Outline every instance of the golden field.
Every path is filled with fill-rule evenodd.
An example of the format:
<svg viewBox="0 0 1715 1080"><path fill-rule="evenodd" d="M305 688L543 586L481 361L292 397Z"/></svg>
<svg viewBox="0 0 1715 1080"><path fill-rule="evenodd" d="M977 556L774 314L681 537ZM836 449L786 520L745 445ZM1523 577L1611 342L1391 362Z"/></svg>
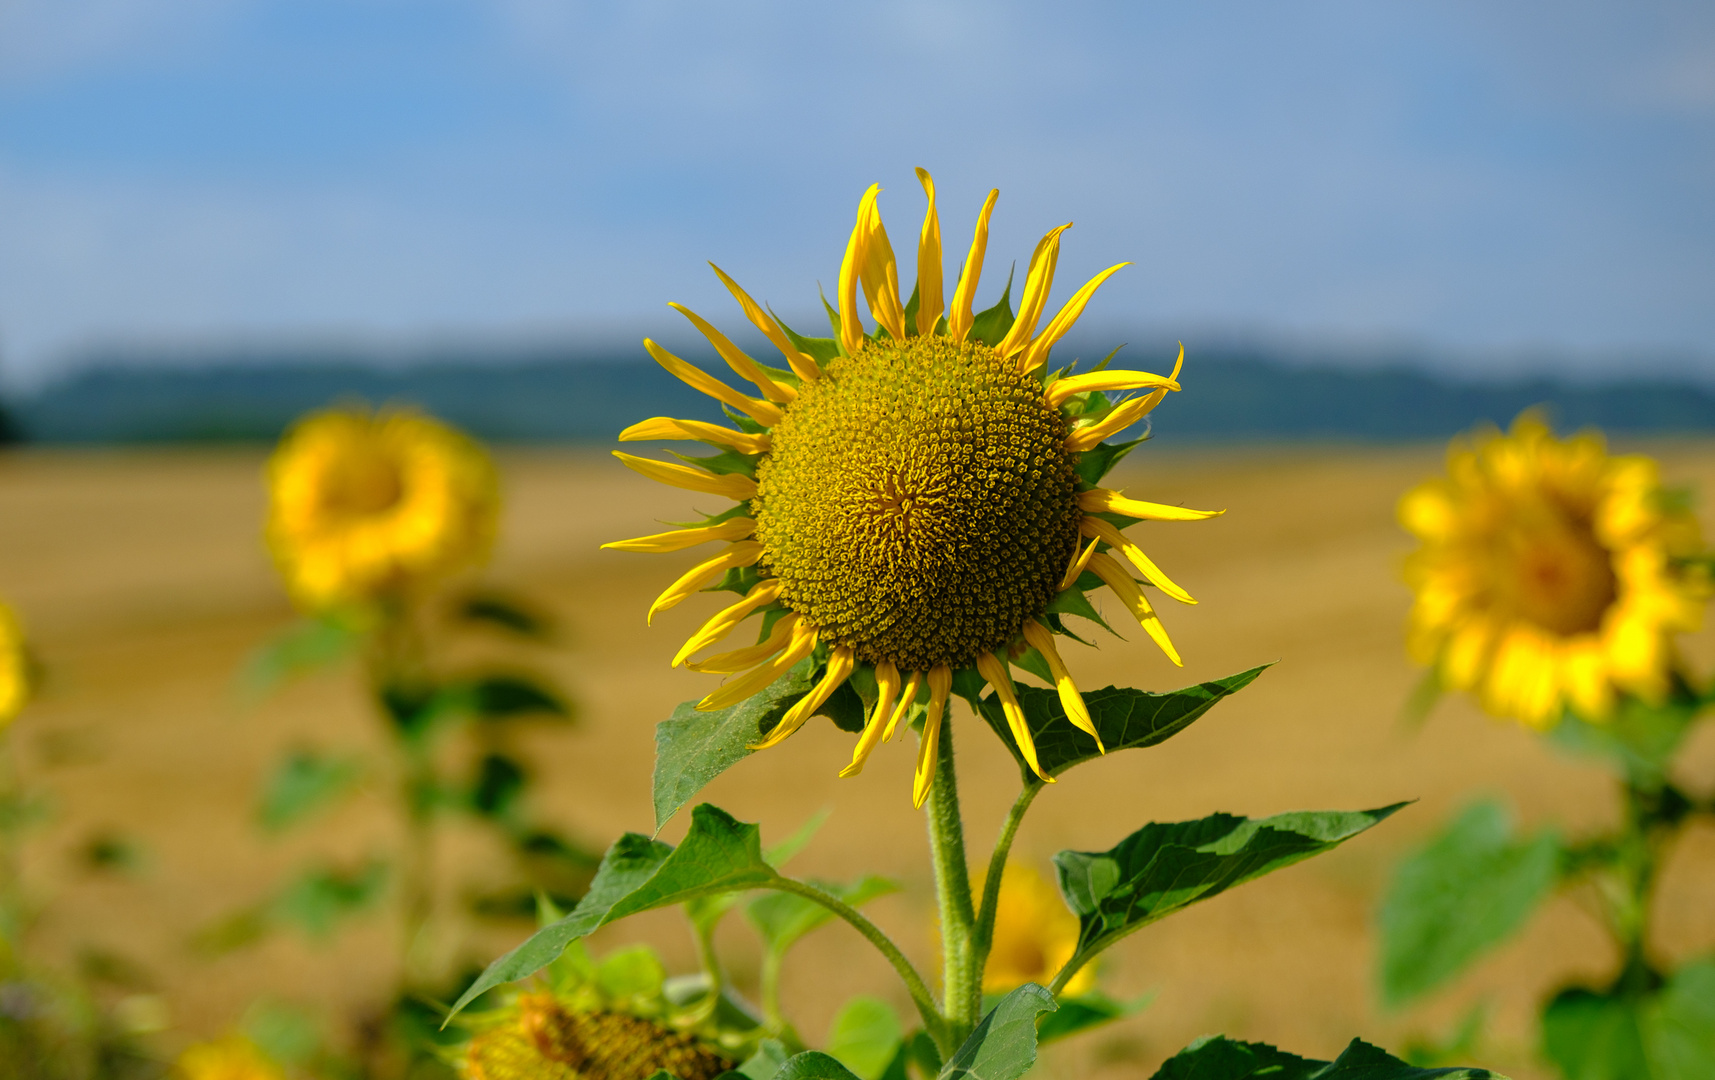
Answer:
<svg viewBox="0 0 1715 1080"><path fill-rule="evenodd" d="M1557 899L1510 945L1423 1008L1384 1014L1373 995L1373 912L1391 865L1438 823L1478 794L1506 794L1528 825L1559 820L1572 832L1607 821L1617 810L1605 772L1450 698L1414 733L1396 719L1417 675L1401 651L1407 596L1396 571L1409 542L1393 521L1393 500L1440 465L1440 447L1176 449L1146 444L1112 478L1136 497L1230 510L1210 523L1141 525L1132 534L1201 604L1162 611L1187 664L1176 672L1139 631L1091 650L1069 645L1066 659L1086 689L1117 682L1160 690L1277 661L1255 684L1161 748L1117 755L1075 770L1039 799L1016 850L1042 866L1061 847L1103 850L1145 821L1419 802L1343 849L1213 900L1136 935L1110 955L1104 984L1118 996L1156 994L1141 1015L1047 1056L1050 1076L1143 1076L1190 1038L1217 1031L1330 1057L1354 1034L1398 1048L1413 1034L1446 1034L1473 1001L1488 1000L1493 1018L1480 1062L1522 1078L1540 1076L1530 1057L1534 1003L1566 980L1603 978L1613 958L1576 898ZM50 795L48 822L31 836L27 872L42 911L31 947L66 966L104 954L130 967L128 990L166 1001L171 1026L157 1038L163 1051L226 1029L261 995L322 1009L337 1028L377 1003L389 984L392 929L382 914L356 922L321 946L283 937L215 958L191 948L197 931L261 895L307 859L325 852L353 859L387 848L394 828L380 775L368 795L295 834L266 839L254 824L254 802L271 765L289 747L382 747L348 668L313 676L256 705L240 700L234 678L249 652L293 620L258 536L264 501L260 451L27 452L0 457L0 593L20 611L46 672L41 695L14 730L24 776ZM600 541L656 531L658 519L681 520L696 497L651 485L596 451L505 451L507 509L498 553L483 580L530 596L557 618L563 633L527 660L557 677L582 706L577 726L533 730L539 811L598 849L624 830L649 831L653 725L712 679L666 667L680 640L713 609L700 597L644 626L648 601L697 555L649 556L598 551ZM924 829L909 800L913 746L882 746L860 778L835 780L854 738L817 720L783 746L740 763L703 794L777 840L823 808L832 815L793 870L822 877L884 872L905 886L873 907L877 921L926 961L934 932ZM868 991L909 1009L891 971L846 926L828 926L801 945L787 977L788 1006L801 1032L816 1040L846 994ZM1656 948L1667 957L1715 950L1715 829L1698 825L1674 853L1660 904ZM954 721L970 842L984 853L1018 784L1013 762L991 734L960 713ZM1703 492L1705 533L1715 533L1715 441L1651 444L1670 480ZM644 936L689 971L693 949L671 912L603 930L596 950ZM459 835L440 853L447 905L496 864L477 838ZM1715 724L1705 723L1685 757L1688 789L1715 790ZM473 928L448 953L486 961L528 931L524 926ZM135 866L97 872L79 853L103 837L136 846ZM755 975L747 928L734 916L723 930L741 982ZM1715 664L1715 643L1707 632L1686 644L1700 672ZM808 978L814 958L838 979Z"/></svg>

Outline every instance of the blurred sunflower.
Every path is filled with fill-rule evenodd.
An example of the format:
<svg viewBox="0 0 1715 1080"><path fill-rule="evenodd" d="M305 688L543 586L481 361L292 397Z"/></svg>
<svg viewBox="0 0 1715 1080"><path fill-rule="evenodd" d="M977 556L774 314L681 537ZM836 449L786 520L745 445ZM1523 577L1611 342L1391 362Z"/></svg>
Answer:
<svg viewBox="0 0 1715 1080"><path fill-rule="evenodd" d="M457 1067L462 1080L645 1080L663 1069L681 1080L709 1080L736 1065L687 1033L673 1030L645 1018L614 1011L574 1009L548 992L522 995L513 1004L491 1017L490 1024L467 1045Z"/></svg>
<svg viewBox="0 0 1715 1080"><path fill-rule="evenodd" d="M341 408L314 414L300 421L284 438L268 464L271 505L266 531L268 543L296 600L313 610L370 600L438 577L485 557L492 540L499 506L496 472L483 449L463 434L428 417L409 412Z"/></svg>
<svg viewBox="0 0 1715 1080"><path fill-rule="evenodd" d="M29 696L31 677L29 660L22 629L13 611L4 604L0 604L0 729L6 727L22 709Z"/></svg>
<svg viewBox="0 0 1715 1080"><path fill-rule="evenodd" d="M1079 919L1067 908L1054 886L1028 864L1008 863L1004 868L997 902L991 947L983 975L984 994L1004 994L1027 982L1047 986L1076 951L1080 930ZM1062 993L1077 996L1092 987L1096 968L1086 965L1070 980Z"/></svg>
<svg viewBox="0 0 1715 1080"><path fill-rule="evenodd" d="M1675 661L1671 636L1698 627L1708 583L1682 561L1701 549L1697 525L1689 510L1662 489L1656 462L1641 456L1611 457L1595 431L1557 440L1535 412L1525 412L1505 436L1494 429L1450 446L1447 473L1408 492L1399 503L1400 522L1423 542L1406 564L1406 577L1416 594L1409 625L1409 648L1417 661L1433 665L1445 686L1476 691L1488 711L1539 727L1552 726L1565 706L1592 721L1608 718L1620 692L1657 702L1668 692Z"/></svg>
<svg viewBox="0 0 1715 1080"><path fill-rule="evenodd" d="M216 1041L194 1044L182 1052L175 1065L175 1080L285 1080L285 1073L272 1062L246 1037L234 1034Z"/></svg>
<svg viewBox="0 0 1715 1080"><path fill-rule="evenodd" d="M760 397L743 394L647 340L649 353L669 372L722 403L736 427L658 417L627 428L621 440L699 440L722 453L675 464L616 454L626 465L659 482L735 500L738 505L693 527L604 545L623 550L669 553L716 540L728 546L675 581L652 605L649 618L712 585L742 594L692 635L673 661L700 671L737 675L698 703L703 710L729 707L761 691L808 657L821 676L754 749L772 747L792 735L857 671L877 693L845 776L854 775L918 704L925 710L913 798L920 806L932 784L943 714L957 671L966 670L994 687L1022 756L1045 779L1007 667L1028 652L1030 666L1051 676L1070 722L1096 735L1082 699L1055 647L1060 610L1089 609L1083 591L1109 586L1174 662L1180 660L1134 575L1182 603L1195 602L1120 531L1135 520L1188 521L1214 514L1135 500L1095 484L1127 447L1102 447L1103 440L1139 422L1178 384L1179 363L1171 376L1116 369L1074 375L1046 369L1050 350L1073 326L1096 289L1125 263L1098 273L1042 326L1064 226L1051 230L1035 247L1016 316L1007 298L988 312L972 313L997 190L986 199L952 301L944 305L941 238L932 178L917 170L929 205L919 236L917 287L902 303L897 263L876 205L878 186L862 197L839 275L839 310L829 309L836 337L812 340L793 332L715 267L751 323L785 356L787 370L758 364L700 316L675 304ZM760 643L695 662L690 659L760 612ZM860 287L877 329L866 333L857 311ZM1108 395L1128 389L1148 392L1122 401Z"/></svg>

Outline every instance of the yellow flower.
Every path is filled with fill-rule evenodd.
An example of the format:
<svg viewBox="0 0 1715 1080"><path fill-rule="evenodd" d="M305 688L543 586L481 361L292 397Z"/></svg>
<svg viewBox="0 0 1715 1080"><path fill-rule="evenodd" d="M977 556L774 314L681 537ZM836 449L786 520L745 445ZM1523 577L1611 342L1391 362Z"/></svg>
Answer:
<svg viewBox="0 0 1715 1080"><path fill-rule="evenodd" d="M703 1046L693 1035L663 1027L647 1019L617 1012L574 1010L550 994L522 995L501 1021L471 1039L459 1063L461 1080L645 1080L663 1069L682 1080L708 1080L734 1067L734 1063Z"/></svg>
<svg viewBox="0 0 1715 1080"><path fill-rule="evenodd" d="M440 577L486 556L493 537L498 509L498 486L492 463L480 445L444 424L413 412L336 409L306 416L285 436L268 465L272 507L265 535L294 597L307 608L318 609L371 599Z"/></svg>
<svg viewBox="0 0 1715 1080"><path fill-rule="evenodd" d="M983 992L1001 995L1029 981L1046 987L1074 954L1078 941L1080 928L1078 918L1064 905L1056 889L1031 866L1009 862L1003 871L990 952L983 975ZM1089 989L1094 982L1094 967L1085 965L1068 983L1063 994L1075 996Z"/></svg>
<svg viewBox="0 0 1715 1080"><path fill-rule="evenodd" d="M232 1035L216 1041L194 1044L182 1053L176 1062L176 1076L181 1080L285 1080L284 1072L265 1057L249 1039L241 1035Z"/></svg>
<svg viewBox="0 0 1715 1080"><path fill-rule="evenodd" d="M1409 647L1415 659L1435 666L1445 686L1476 692L1487 710L1540 728L1553 725L1564 706L1597 722L1609 716L1622 691L1655 702L1667 693L1675 660L1670 635L1697 629L1707 584L1678 561L1701 548L1692 514L1663 495L1656 462L1641 456L1609 457L1600 434L1589 432L1564 440L1556 439L1537 415L1528 411L1516 419L1509 434L1491 431L1451 444L1446 477L1428 481L1406 494L1399 504L1399 519L1424 545L1407 561L1406 576L1416 595L1409 626Z"/></svg>
<svg viewBox="0 0 1715 1080"><path fill-rule="evenodd" d="M624 431L621 440L699 440L724 452L704 465L667 463L616 453L626 465L660 482L731 499L740 505L697 526L604 545L630 551L670 552L717 540L726 546L675 581L651 606L650 618L714 584L743 594L689 637L673 664L736 676L698 703L704 709L726 708L760 692L808 657L822 675L754 749L775 746L799 729L855 671L878 692L844 777L856 774L878 742L887 740L917 704L925 707L913 798L920 806L932 784L945 705L957 671L968 670L993 686L1022 756L1046 781L1008 671L1008 660L1035 649L1072 723L1095 735L1085 706L1053 643L1061 628L1049 605L1067 591L1109 586L1175 664L1179 659L1136 576L1183 604L1195 602L1119 530L1134 520L1187 521L1214 514L1129 499L1079 477L1080 457L1146 416L1178 384L1179 363L1168 377L1141 371L1099 370L1077 376L1047 370L1049 351L1074 324L1097 287L1124 264L1104 270L1043 323L1064 225L1044 236L1031 259L1015 320L1003 305L979 318L972 312L997 191L988 195L951 302L943 304L942 248L933 181L918 169L929 207L918 240L918 282L909 302L901 302L898 268L871 187L861 200L840 273L834 339L798 336L715 268L748 319L783 355L788 369L764 367L698 315L675 304L759 396L742 393L646 340L646 348L666 370L725 405L735 427L666 418L649 419ZM693 657L761 612L759 644L692 662ZM877 329L866 333L857 308L860 287ZM1118 402L1105 395L1130 389L1146 392Z"/></svg>
<svg viewBox="0 0 1715 1080"><path fill-rule="evenodd" d="M10 724L27 701L30 691L30 667L22 629L15 615L9 607L0 603L0 730Z"/></svg>

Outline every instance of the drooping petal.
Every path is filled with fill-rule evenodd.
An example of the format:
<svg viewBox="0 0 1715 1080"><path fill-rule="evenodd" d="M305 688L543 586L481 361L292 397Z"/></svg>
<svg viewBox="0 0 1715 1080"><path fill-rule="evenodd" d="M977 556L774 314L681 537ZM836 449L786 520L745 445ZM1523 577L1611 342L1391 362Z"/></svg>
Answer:
<svg viewBox="0 0 1715 1080"><path fill-rule="evenodd" d="M953 300L949 313L949 335L954 342L961 342L966 338L974 322L973 305L985 257L990 218L999 194L998 189L991 189L978 218L971 246L960 278L956 286Z"/></svg>
<svg viewBox="0 0 1715 1080"><path fill-rule="evenodd" d="M659 596L649 610L647 619L651 624L655 614L673 607L690 595L716 580L728 570L752 565L762 557L763 545L755 541L740 541L730 545L723 553L701 563L684 574Z"/></svg>
<svg viewBox="0 0 1715 1080"><path fill-rule="evenodd" d="M1047 784L1055 782L1041 767L1031 732L1016 695L1010 675L1004 663L991 653L982 653L977 658L978 672L994 689L1002 704L1003 712L1016 744L1030 769Z"/></svg>
<svg viewBox="0 0 1715 1080"><path fill-rule="evenodd" d="M1183 603L1192 604L1197 603L1187 592L1166 577L1137 545L1112 525L1098 518L1086 515L1081 519L1080 528L1084 536L1098 538L1120 552L1154 585L1171 597Z"/></svg>
<svg viewBox="0 0 1715 1080"><path fill-rule="evenodd" d="M1048 665L1060 701L1069 721L1075 726L1089 734L1095 739L1099 752L1105 754L1105 746L1093 723L1086 706L1069 672L1057 651L1051 632L1034 619L1024 623L1023 633L1026 641L1041 654Z"/></svg>
<svg viewBox="0 0 1715 1080"><path fill-rule="evenodd" d="M711 263L712 267L740 305L747 317L782 354L790 367L803 381L811 381L821 377L822 371L813 359L799 351L792 343L776 320L759 305L720 268Z"/></svg>
<svg viewBox="0 0 1715 1080"><path fill-rule="evenodd" d="M1173 379L1147 372L1108 369L1060 379L1051 384L1043 394L1050 407L1057 407L1076 394L1091 391L1109 391L1148 388L1156 388L1177 391L1182 387Z"/></svg>
<svg viewBox="0 0 1715 1080"><path fill-rule="evenodd" d="M1182 660L1154 609L1125 568L1105 553L1097 553L1090 562L1089 569L1100 577L1137 619L1142 627L1176 666L1184 667Z"/></svg>
<svg viewBox="0 0 1715 1080"><path fill-rule="evenodd" d="M741 600L718 612L686 641L674 658L671 666L678 667L699 651L723 639L755 611L777 599L784 585L778 578L770 578L758 583Z"/></svg>
<svg viewBox="0 0 1715 1080"><path fill-rule="evenodd" d="M651 355L662 367L692 387L750 416L765 427L771 427L779 422L783 414L777 406L769 402L749 397L735 390L661 347L650 339L645 338L644 345Z"/></svg>
<svg viewBox="0 0 1715 1080"><path fill-rule="evenodd" d="M1061 234L1072 226L1072 222L1049 231L1039 243L1032 257L1018 313L1013 326L996 348L1003 356L1012 356L1023 349L1034 333L1050 292L1056 265Z"/></svg>
<svg viewBox="0 0 1715 1080"><path fill-rule="evenodd" d="M926 336L932 334L943 313L942 248L933 178L926 170L919 168L915 171L925 191L928 203L919 243L917 288L919 303L916 319L917 333Z"/></svg>
<svg viewBox="0 0 1715 1080"><path fill-rule="evenodd" d="M920 671L914 671L907 682L889 719L882 737L883 742L890 742L896 731L915 703L923 683L924 673Z"/></svg>
<svg viewBox="0 0 1715 1080"><path fill-rule="evenodd" d="M777 382L765 373L756 362L730 341L724 334L693 311L677 303L669 303L670 307L684 315L702 333L735 373L756 385L765 398L778 403L788 403L796 399L796 391L791 387Z"/></svg>
<svg viewBox="0 0 1715 1080"><path fill-rule="evenodd" d="M842 263L839 286L840 304L840 340L843 351L848 355L855 355L863 345L864 332L857 308L857 289L868 262L869 218L880 190L879 185L871 185L860 201L855 224Z"/></svg>
<svg viewBox="0 0 1715 1080"><path fill-rule="evenodd" d="M1192 521L1203 520L1224 514L1225 510L1205 511L1130 499L1117 492L1102 487L1079 493L1077 500L1080 508L1091 513L1113 513L1142 520L1167 521Z"/></svg>
<svg viewBox="0 0 1715 1080"><path fill-rule="evenodd" d="M710 442L727 446L746 454L766 453L771 445L768 434L751 434L700 421L656 417L630 426L619 434L619 441L690 440Z"/></svg>
<svg viewBox="0 0 1715 1080"><path fill-rule="evenodd" d="M675 530L631 539L609 542L601 545L601 549L656 553L674 552L716 540L736 541L750 536L754 528L754 520L747 517L739 517L713 525Z"/></svg>
<svg viewBox="0 0 1715 1080"><path fill-rule="evenodd" d="M900 689L900 676L896 666L890 662L885 661L874 665L878 692L877 702L864 728L849 765L839 773L839 777L845 778L857 775L861 772L868 757L881 738Z"/></svg>
<svg viewBox="0 0 1715 1080"><path fill-rule="evenodd" d="M1140 415L1146 415L1156 407L1165 397L1168 391L1164 389L1156 389L1144 398L1145 405ZM1185 359L1185 346L1180 342L1173 370L1169 378L1177 384Z"/></svg>
<svg viewBox="0 0 1715 1080"><path fill-rule="evenodd" d="M809 694L800 699L762 740L749 746L750 750L764 750L777 745L797 731L850 676L855 664L852 646L839 646L830 654L824 676Z"/></svg>
<svg viewBox="0 0 1715 1080"><path fill-rule="evenodd" d="M723 496L738 501L746 501L756 496L756 482L749 477L739 474L715 474L702 469L680 464L655 461L613 450L613 455L630 468L658 482L690 490Z"/></svg>
<svg viewBox="0 0 1715 1080"><path fill-rule="evenodd" d="M1044 363L1054 345L1071 329L1098 288L1112 275L1131 263L1120 263L1103 271L1083 286L1061 309L1050 322L1047 328L1027 345L1020 359L1020 370L1028 373Z"/></svg>
<svg viewBox="0 0 1715 1080"><path fill-rule="evenodd" d="M710 711L728 707L746 699L769 686L814 650L819 630L804 621L798 621L786 649L773 660L731 680L698 702L696 708L700 711Z"/></svg>
<svg viewBox="0 0 1715 1080"><path fill-rule="evenodd" d="M938 756L939 739L946 705L951 690L952 672L947 665L939 665L927 672L931 696L921 735L913 786L914 807L921 808L934 783Z"/></svg>
<svg viewBox="0 0 1715 1080"><path fill-rule="evenodd" d="M701 673L730 674L746 671L776 655L788 645L801 618L797 612L788 612L776 621L766 638L757 644L713 656L701 661L687 663L686 668Z"/></svg>

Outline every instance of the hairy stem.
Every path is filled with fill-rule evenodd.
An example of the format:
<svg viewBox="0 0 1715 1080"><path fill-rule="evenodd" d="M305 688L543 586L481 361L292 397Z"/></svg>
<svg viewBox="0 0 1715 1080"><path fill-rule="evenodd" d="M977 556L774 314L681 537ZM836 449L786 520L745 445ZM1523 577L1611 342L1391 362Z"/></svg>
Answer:
<svg viewBox="0 0 1715 1080"><path fill-rule="evenodd" d="M992 945L997 906L1003 872L1018 829L1033 800L1043 787L1042 783L1032 782L1026 784L1010 809L990 858L985 877L981 902L979 906L974 948L974 962L979 973L986 968L986 961Z"/></svg>
<svg viewBox="0 0 1715 1080"><path fill-rule="evenodd" d="M980 970L976 962L976 925L954 763L953 728L950 715L944 719L940 736L935 778L928 800L928 827L940 918L947 1044L940 1046L945 1059L968 1036L980 1018L981 998Z"/></svg>

